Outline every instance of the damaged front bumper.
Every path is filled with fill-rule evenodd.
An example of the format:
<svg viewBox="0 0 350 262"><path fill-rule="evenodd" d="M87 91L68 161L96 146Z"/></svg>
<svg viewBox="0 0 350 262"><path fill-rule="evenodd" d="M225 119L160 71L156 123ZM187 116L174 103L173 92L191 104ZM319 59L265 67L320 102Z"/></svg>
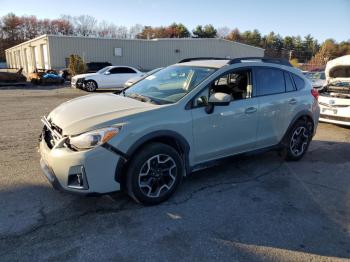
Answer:
<svg viewBox="0 0 350 262"><path fill-rule="evenodd" d="M53 186L56 189L73 193L86 194L93 194L91 193L104 194L120 190L120 185L115 179L117 164L121 156L120 156L101 146L98 146L92 149L81 151L75 151L66 146L65 141L66 138L61 136L55 127L48 122L46 118L42 118L45 126L39 140L39 152L41 157L40 164L42 170L47 179Z"/></svg>

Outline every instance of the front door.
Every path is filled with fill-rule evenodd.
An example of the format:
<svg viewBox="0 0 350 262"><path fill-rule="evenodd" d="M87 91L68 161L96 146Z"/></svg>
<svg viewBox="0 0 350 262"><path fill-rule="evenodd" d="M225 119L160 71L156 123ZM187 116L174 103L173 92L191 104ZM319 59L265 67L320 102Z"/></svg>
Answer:
<svg viewBox="0 0 350 262"><path fill-rule="evenodd" d="M116 67L109 70L110 74L105 78L108 80L107 87L112 88L119 88L123 87L126 81L133 77L137 75L136 71L131 68L127 67Z"/></svg>
<svg viewBox="0 0 350 262"><path fill-rule="evenodd" d="M194 148L195 152L194 160L195 164L255 149L257 127L259 106L257 98L252 97L252 73L251 69L242 69L233 71L220 77L211 84L196 97L194 101L194 108L192 109L193 125ZM216 92L225 93L231 95L232 99L229 105L223 106L215 106L213 112L208 114L205 109L209 96Z"/></svg>

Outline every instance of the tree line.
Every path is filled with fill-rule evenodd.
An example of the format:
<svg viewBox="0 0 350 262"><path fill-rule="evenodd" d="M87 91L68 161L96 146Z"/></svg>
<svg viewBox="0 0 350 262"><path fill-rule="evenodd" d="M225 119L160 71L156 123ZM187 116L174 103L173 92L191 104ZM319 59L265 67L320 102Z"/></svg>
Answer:
<svg viewBox="0 0 350 262"><path fill-rule="evenodd" d="M63 15L57 19L39 19L34 16L16 16L12 12L0 18L0 60L5 60L4 50L12 46L28 40L43 34L68 35L92 37L148 39L163 38L220 38L254 46L264 48L267 56L276 57L282 57L291 60L293 64L304 63L310 63L318 66L322 66L329 60L346 54L350 54L350 40L338 43L332 39L328 39L320 43L309 34L303 37L299 36L287 36L283 37L277 33L271 32L265 35L261 34L258 30L249 30L242 32L236 28L221 27L217 28L210 24L206 25L199 25L190 31L183 23L174 23L168 26L161 26L157 27L145 26L138 24L130 27L120 26L104 21L98 22L94 17L87 15L75 16Z"/></svg>

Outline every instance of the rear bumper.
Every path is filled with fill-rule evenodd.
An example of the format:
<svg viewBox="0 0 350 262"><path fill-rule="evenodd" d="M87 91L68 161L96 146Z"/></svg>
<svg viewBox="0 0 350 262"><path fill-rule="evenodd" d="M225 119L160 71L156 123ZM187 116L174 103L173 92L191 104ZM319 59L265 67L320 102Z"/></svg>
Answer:
<svg viewBox="0 0 350 262"><path fill-rule="evenodd" d="M323 122L333 123L336 124L350 126L350 106L340 107L334 107L322 105L320 105L320 116L319 120Z"/></svg>
<svg viewBox="0 0 350 262"><path fill-rule="evenodd" d="M343 117L337 117L337 116L321 114L319 120L319 121L324 122L336 124L341 125L350 126L350 117L347 118Z"/></svg>

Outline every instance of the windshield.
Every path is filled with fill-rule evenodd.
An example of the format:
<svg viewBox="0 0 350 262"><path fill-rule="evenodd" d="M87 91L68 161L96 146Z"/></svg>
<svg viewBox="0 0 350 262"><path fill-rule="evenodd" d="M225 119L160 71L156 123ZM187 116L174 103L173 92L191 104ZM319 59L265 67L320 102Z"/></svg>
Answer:
<svg viewBox="0 0 350 262"><path fill-rule="evenodd" d="M110 69L110 66L108 66L101 69L102 70L97 71L97 73L102 74L105 72L109 69Z"/></svg>
<svg viewBox="0 0 350 262"><path fill-rule="evenodd" d="M323 72L308 72L303 74L305 75L305 76L311 80L325 80L325 73Z"/></svg>
<svg viewBox="0 0 350 262"><path fill-rule="evenodd" d="M151 75L136 83L125 91L124 95L137 99L137 98L141 97L148 98L142 101L151 101L160 104L174 103L178 101L192 90L196 86L214 72L217 69L202 67L182 66L177 65L171 66L161 70Z"/></svg>

